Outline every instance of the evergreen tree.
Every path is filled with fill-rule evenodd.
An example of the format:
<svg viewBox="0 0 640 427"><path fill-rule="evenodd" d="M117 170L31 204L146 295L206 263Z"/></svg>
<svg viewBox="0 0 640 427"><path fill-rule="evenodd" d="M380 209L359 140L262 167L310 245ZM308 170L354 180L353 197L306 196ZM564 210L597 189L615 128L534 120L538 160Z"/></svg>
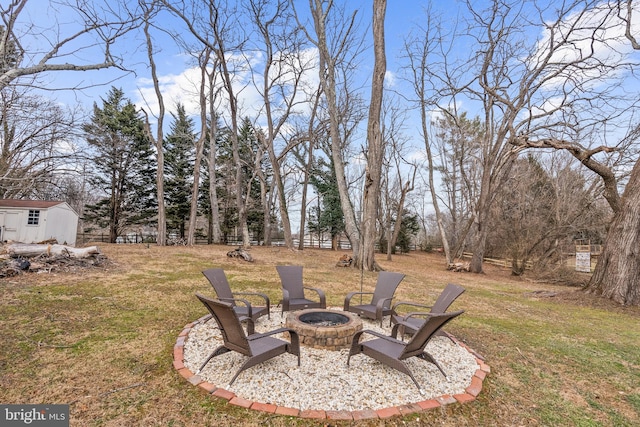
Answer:
<svg viewBox="0 0 640 427"><path fill-rule="evenodd" d="M402 220L399 234L397 239L396 244L400 249L401 253L408 253L410 250L412 241L420 230L420 224L417 215L409 212L404 212L402 216Z"/></svg>
<svg viewBox="0 0 640 427"><path fill-rule="evenodd" d="M102 191L105 196L94 205L89 205L85 214L85 221L109 228L110 242L115 243L118 236L126 229L134 225L146 224L157 211L157 203L155 195L155 159L151 143L143 132L143 122L136 110L135 105L125 98L122 90L112 87L103 103L102 109L95 103L91 121L83 126L87 141L91 150L90 159L93 163L94 173L89 182L96 188Z"/></svg>
<svg viewBox="0 0 640 427"><path fill-rule="evenodd" d="M328 161L320 157L310 177L310 183L315 189L322 202L322 209L316 208L309 219L308 229L318 232L326 232L331 236L333 249L337 249L337 238L345 229L344 221L334 167L332 157Z"/></svg>
<svg viewBox="0 0 640 427"><path fill-rule="evenodd" d="M253 238L259 241L264 237L264 221L260 207L260 184L254 173L254 167L256 163L256 155L258 155L258 141L256 131L248 118L244 118L239 131L238 141L240 146L240 155L242 163L243 175L245 183L244 188L248 188L248 193L245 197L247 208L247 225Z"/></svg>
<svg viewBox="0 0 640 427"><path fill-rule="evenodd" d="M190 202L192 187L196 137L193 120L187 116L183 105L178 103L176 114L172 113L173 119L169 133L163 142L165 153L165 197L167 209L166 214L168 229L178 230L180 237L185 238L185 225L189 218L190 212Z"/></svg>
<svg viewBox="0 0 640 427"><path fill-rule="evenodd" d="M210 183L212 179L216 187L216 198L218 202L218 208L220 211L220 202L219 198L220 191L221 173L214 171L213 179L210 175L209 168L209 162L211 150L219 150L219 147L223 144L222 139L224 132L224 128L221 123L219 118L216 114L215 118L216 122L214 127L210 120L208 123L207 136L205 139L203 157L201 179L201 190L198 199L198 203L203 214L207 217L208 223L207 238L209 244L213 243L213 216L209 191ZM216 129L215 141L213 147L211 146L210 133L212 128ZM216 161L214 166L219 170L220 164L219 153L216 151ZM220 216L217 217L220 221Z"/></svg>
<svg viewBox="0 0 640 427"><path fill-rule="evenodd" d="M223 243L228 243L230 239L233 235L238 225L238 216L234 190L235 168L233 161L230 133L230 129L223 128L218 130L220 135L219 144L219 151L217 159L216 178L216 182L220 214L220 225Z"/></svg>

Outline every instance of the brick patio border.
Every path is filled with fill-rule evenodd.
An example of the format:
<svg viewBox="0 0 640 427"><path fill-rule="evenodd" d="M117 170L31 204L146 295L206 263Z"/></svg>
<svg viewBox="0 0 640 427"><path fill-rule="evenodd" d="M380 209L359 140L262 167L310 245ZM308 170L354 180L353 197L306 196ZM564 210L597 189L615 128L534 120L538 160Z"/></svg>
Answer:
<svg viewBox="0 0 640 427"><path fill-rule="evenodd" d="M474 401L481 391L483 382L490 370L483 357L478 354L464 343L447 333L452 340L467 350L475 357L479 367L472 378L469 386L465 389L465 393L453 395L444 395L432 399L375 410L338 411L326 410L302 410L247 400L229 391L203 380L200 376L196 375L184 366L184 344L192 328L210 316L205 316L195 321L186 325L179 335L173 348L173 368L190 383L197 386L204 392L216 398L224 399L230 404L253 410L261 411L281 415L305 418L339 420L385 419L396 416L403 416L436 408L456 403L465 403Z"/></svg>

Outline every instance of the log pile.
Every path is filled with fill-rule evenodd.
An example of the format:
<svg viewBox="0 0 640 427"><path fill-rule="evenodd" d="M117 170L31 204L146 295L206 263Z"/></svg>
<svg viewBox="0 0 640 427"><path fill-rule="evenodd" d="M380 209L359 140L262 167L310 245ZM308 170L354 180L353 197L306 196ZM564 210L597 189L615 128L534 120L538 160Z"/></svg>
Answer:
<svg viewBox="0 0 640 427"><path fill-rule="evenodd" d="M227 255L229 257L239 258L244 260L248 262L253 262L253 259L250 253L246 250L242 248L238 248L236 249L228 252Z"/></svg>
<svg viewBox="0 0 640 427"><path fill-rule="evenodd" d="M26 272L47 273L58 271L70 272L89 267L101 266L106 262L106 258L100 252L96 246L81 248L55 244L36 244L10 243L0 248L0 278L15 276Z"/></svg>
<svg viewBox="0 0 640 427"><path fill-rule="evenodd" d="M352 265L353 259L350 255L346 254L343 254L340 258L338 262L336 264L337 267L348 267Z"/></svg>
<svg viewBox="0 0 640 427"><path fill-rule="evenodd" d="M469 272L470 270L470 265L467 261L467 263L457 262L458 263L453 263L449 264L447 269L456 272Z"/></svg>

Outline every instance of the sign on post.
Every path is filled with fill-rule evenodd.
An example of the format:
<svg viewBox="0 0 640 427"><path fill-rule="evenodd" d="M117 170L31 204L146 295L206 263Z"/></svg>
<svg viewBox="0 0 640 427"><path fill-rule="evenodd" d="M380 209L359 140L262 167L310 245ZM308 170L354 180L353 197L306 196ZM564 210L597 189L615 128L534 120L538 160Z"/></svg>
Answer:
<svg viewBox="0 0 640 427"><path fill-rule="evenodd" d="M576 271L580 272L584 272L591 273L591 256L590 245L576 245L575 267Z"/></svg>

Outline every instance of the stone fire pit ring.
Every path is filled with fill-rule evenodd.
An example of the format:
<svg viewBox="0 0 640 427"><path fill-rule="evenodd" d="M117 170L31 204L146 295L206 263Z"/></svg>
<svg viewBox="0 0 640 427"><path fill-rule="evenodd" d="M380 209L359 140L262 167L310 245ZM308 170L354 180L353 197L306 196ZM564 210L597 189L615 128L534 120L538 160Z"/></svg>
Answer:
<svg viewBox="0 0 640 427"><path fill-rule="evenodd" d="M353 335L364 327L362 321L357 315L353 313L335 310L321 309L306 309L288 313L285 323L285 327L290 328L297 332L299 336L301 345L313 348L336 351L350 347Z"/></svg>

